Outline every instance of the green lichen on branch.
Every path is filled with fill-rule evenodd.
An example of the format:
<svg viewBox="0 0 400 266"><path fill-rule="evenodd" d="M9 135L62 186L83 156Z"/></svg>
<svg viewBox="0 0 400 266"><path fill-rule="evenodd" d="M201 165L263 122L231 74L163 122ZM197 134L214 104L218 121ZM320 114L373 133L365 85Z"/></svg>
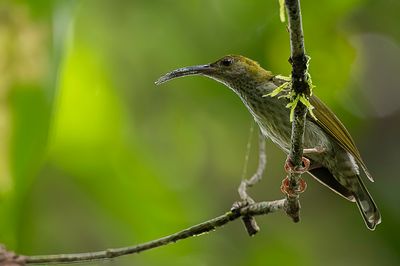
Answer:
<svg viewBox="0 0 400 266"><path fill-rule="evenodd" d="M280 20L283 24L284 23L286 19L285 18L285 5L284 0L279 0L279 8L280 6L279 10Z"/></svg>
<svg viewBox="0 0 400 266"><path fill-rule="evenodd" d="M292 89L292 82L290 77L287 77L278 75L276 77L286 81L283 84L276 88L271 92L262 97L274 97L278 96L278 98L285 98L289 99L289 103L285 107L290 109L290 122L293 122L294 118L294 112L297 106L298 102L300 102L305 105L310 115L316 120L317 119L313 112L314 106L310 102L308 97L304 93L298 94ZM310 96L312 96L313 90L316 87L312 83L311 75L307 71L307 83L309 87L310 91ZM308 67L308 61L307 64Z"/></svg>

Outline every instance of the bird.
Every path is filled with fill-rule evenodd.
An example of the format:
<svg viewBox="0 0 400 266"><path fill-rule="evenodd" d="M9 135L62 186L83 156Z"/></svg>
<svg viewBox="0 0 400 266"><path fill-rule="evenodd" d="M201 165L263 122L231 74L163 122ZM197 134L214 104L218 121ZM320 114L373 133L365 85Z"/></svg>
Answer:
<svg viewBox="0 0 400 266"><path fill-rule="evenodd" d="M318 152L304 154L305 158L311 162L307 172L318 181L349 201L356 203L367 227L371 230L375 230L377 224L381 223L381 215L375 203L363 182L360 176L361 169L370 181L374 181L364 162L354 141L347 129L335 114L315 95L311 95L309 101L314 108L312 114L308 113L306 119L303 146L309 149L317 148ZM265 97L284 84L289 79L279 75L275 75L261 67L257 62L240 55L227 55L212 63L185 67L174 70L160 77L154 84L159 85L175 78L198 75L210 78L224 85L237 94L258 125L263 135L268 138L287 154L290 152L291 134L290 110L286 106L290 100L286 97Z"/></svg>

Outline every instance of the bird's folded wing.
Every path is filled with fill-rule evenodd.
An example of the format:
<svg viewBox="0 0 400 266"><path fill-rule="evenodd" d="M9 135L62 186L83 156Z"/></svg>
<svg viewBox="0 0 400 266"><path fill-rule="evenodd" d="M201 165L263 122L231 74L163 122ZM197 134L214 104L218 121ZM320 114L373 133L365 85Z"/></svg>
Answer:
<svg viewBox="0 0 400 266"><path fill-rule="evenodd" d="M345 127L342 123L336 116L320 99L315 96L311 96L310 101L311 105L315 108L313 112L317 118L316 123L324 129L329 135L335 139L340 146L352 155L362 168L370 181L374 181L366 166L361 157L360 153L357 148L354 141L349 133ZM313 119L310 115L309 119Z"/></svg>

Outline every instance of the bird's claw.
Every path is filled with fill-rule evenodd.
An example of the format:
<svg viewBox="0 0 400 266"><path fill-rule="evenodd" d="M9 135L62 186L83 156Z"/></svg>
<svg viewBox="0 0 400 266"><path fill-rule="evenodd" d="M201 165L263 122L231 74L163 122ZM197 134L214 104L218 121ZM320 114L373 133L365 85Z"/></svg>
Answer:
<svg viewBox="0 0 400 266"><path fill-rule="evenodd" d="M284 194L285 194L289 196L295 196L305 191L307 187L307 185L304 179L300 178L299 177L297 185L294 185L290 184L290 181L288 176L282 181L281 190ZM303 174L303 173L308 171L310 166L310 160L304 157L302 157L302 166L294 166L290 159L290 157L288 156L284 166L285 170L288 174Z"/></svg>
<svg viewBox="0 0 400 266"><path fill-rule="evenodd" d="M294 166L289 157L290 156L288 156L285 163L284 168L287 173L290 174L294 173L295 174L302 174L305 172L307 172L310 166L310 160L304 157L302 157L302 162L303 166Z"/></svg>
<svg viewBox="0 0 400 266"><path fill-rule="evenodd" d="M281 188L282 193L286 194L288 196L293 197L305 191L307 187L307 184L304 179L300 178L298 180L298 185L295 187L291 186L290 181L288 177L286 177L282 182Z"/></svg>

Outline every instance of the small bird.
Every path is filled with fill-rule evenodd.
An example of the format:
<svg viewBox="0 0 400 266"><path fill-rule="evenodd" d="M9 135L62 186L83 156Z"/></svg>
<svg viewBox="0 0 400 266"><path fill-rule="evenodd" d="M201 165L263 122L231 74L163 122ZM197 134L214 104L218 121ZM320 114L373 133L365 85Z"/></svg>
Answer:
<svg viewBox="0 0 400 266"><path fill-rule="evenodd" d="M373 182L373 178L367 169L351 136L345 127L332 111L318 98L313 95L309 100L314 108L313 115L307 114L304 136L303 148L320 150L318 152L303 154L311 162L307 172L317 180L348 200L356 203L368 228L372 231L381 221L380 212L362 181L360 177L360 167L371 182ZM180 68L164 75L156 81L157 85L179 77L195 75L202 75L218 81L228 87L238 95L253 117L265 137L269 138L287 154L289 153L291 140L291 124L289 119L290 111L286 106L290 100L286 97L264 97L285 83L288 79L278 75L274 75L260 66L257 62L240 55L228 55L213 63Z"/></svg>

